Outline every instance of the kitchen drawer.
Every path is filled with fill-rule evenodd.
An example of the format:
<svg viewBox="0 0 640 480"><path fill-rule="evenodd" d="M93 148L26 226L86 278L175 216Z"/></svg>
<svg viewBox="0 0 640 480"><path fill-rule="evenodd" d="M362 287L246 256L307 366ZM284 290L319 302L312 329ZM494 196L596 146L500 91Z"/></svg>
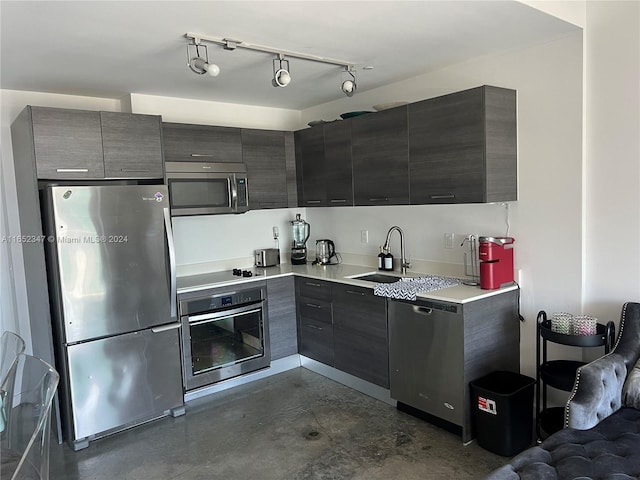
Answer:
<svg viewBox="0 0 640 480"><path fill-rule="evenodd" d="M374 295L372 289L346 285L336 284L332 287L333 311L333 323L351 331L363 334L386 341L387 337L387 325L386 298Z"/></svg>
<svg viewBox="0 0 640 480"><path fill-rule="evenodd" d="M357 377L385 388L389 388L389 348L386 340L365 335L361 335L335 325L334 330L334 342L335 368L344 371Z"/></svg>
<svg viewBox="0 0 640 480"><path fill-rule="evenodd" d="M299 325L299 352L300 354L328 365L333 366L334 362L333 329L332 325L301 317Z"/></svg>
<svg viewBox="0 0 640 480"><path fill-rule="evenodd" d="M306 297L298 297L298 311L301 318L305 318L312 319L330 324L332 323L331 303Z"/></svg>
<svg viewBox="0 0 640 480"><path fill-rule="evenodd" d="M299 278L295 281L299 292L297 292L300 297L305 297L324 301L331 302L331 284L328 282L303 278Z"/></svg>

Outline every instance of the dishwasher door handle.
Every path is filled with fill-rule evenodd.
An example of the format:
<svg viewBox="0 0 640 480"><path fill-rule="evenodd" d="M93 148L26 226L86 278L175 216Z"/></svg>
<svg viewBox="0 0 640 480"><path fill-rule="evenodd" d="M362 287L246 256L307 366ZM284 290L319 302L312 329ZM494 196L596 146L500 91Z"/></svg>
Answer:
<svg viewBox="0 0 640 480"><path fill-rule="evenodd" d="M413 305L413 312L422 315L431 315L433 311L433 309L428 307L424 307L416 305Z"/></svg>

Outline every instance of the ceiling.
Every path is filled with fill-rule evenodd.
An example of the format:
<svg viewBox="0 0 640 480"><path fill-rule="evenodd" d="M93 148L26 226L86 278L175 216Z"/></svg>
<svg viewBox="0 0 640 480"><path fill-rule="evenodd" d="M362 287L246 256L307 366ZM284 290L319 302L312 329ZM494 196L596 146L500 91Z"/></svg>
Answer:
<svg viewBox="0 0 640 480"><path fill-rule="evenodd" d="M282 1L11 1L1 0L0 6L0 88L8 89L116 98L135 93L275 107L300 110L343 97L341 86L341 67L290 58L291 84L284 88L274 88L271 83L273 72L272 55L240 49L229 51L214 44L208 44L210 62L219 64L221 71L218 77L193 74L187 66L187 32L242 41L317 56L339 59L356 65L358 91L365 91L472 58L542 43L576 32L577 27L515 1Z"/></svg>

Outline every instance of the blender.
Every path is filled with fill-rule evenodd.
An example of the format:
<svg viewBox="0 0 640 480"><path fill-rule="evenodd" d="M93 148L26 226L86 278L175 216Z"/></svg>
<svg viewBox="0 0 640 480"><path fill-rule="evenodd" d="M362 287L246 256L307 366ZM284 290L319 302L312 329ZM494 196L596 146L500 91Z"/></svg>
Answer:
<svg viewBox="0 0 640 480"><path fill-rule="evenodd" d="M291 262L292 265L297 265L306 264L307 258L307 252L306 243L310 234L310 225L302 219L300 214L296 214L296 220L291 221L292 231Z"/></svg>

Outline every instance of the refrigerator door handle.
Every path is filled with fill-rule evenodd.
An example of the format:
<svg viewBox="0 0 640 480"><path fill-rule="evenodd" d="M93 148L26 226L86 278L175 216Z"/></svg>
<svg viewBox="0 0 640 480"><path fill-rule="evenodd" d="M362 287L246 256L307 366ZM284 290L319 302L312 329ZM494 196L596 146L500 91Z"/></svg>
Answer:
<svg viewBox="0 0 640 480"><path fill-rule="evenodd" d="M173 323L165 325L151 328L152 333L159 333L175 329L180 328L181 324L182 323Z"/></svg>
<svg viewBox="0 0 640 480"><path fill-rule="evenodd" d="M169 208L164 208L163 211L164 214L165 228L167 239L169 254L170 280L170 314L172 319L177 319L177 295L176 272L175 245L174 247L173 234L171 224L171 220Z"/></svg>

